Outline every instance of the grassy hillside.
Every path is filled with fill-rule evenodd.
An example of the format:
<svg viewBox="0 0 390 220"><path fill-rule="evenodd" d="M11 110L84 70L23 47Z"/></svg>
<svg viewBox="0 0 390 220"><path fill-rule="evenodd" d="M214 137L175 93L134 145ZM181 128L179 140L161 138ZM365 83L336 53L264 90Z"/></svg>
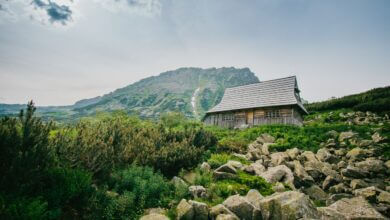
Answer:
<svg viewBox="0 0 390 220"><path fill-rule="evenodd" d="M321 102L317 102L304 105L308 111L317 112L333 110L339 109L343 108L350 109L357 111L368 111L380 113L390 113L390 86L380 88L376 88L362 93L346 96L325 101Z"/></svg>

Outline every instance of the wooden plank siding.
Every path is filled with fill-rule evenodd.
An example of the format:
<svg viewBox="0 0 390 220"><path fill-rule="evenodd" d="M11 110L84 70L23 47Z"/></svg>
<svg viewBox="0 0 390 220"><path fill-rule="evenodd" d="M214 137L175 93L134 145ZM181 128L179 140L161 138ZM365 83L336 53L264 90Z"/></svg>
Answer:
<svg viewBox="0 0 390 220"><path fill-rule="evenodd" d="M210 113L205 117L204 122L209 125L214 125L226 128L238 128L244 125L251 126L257 125L278 124L289 124L301 126L303 123L303 119L300 113L298 108L291 106L283 106L281 107L275 107L261 108L241 110L233 111L229 111L214 113Z"/></svg>

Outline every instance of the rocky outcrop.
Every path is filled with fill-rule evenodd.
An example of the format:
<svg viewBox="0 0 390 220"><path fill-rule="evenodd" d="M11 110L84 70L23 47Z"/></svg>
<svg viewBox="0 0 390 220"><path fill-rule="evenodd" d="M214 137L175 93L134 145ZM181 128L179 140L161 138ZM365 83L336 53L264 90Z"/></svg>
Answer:
<svg viewBox="0 0 390 220"><path fill-rule="evenodd" d="M327 207L320 208L318 209L322 215L322 219L357 219L385 219L385 217L381 214L362 197L356 197L349 199L341 199L331 205Z"/></svg>
<svg viewBox="0 0 390 220"><path fill-rule="evenodd" d="M319 214L316 208L312 202L309 197L302 193L294 191L288 191L290 192L276 193L270 196L264 198L260 203L262 216L264 220L273 219L287 220L288 219L319 219Z"/></svg>
<svg viewBox="0 0 390 220"><path fill-rule="evenodd" d="M246 198L239 195L233 195L226 199L223 203L223 205L235 214L235 215L241 219L252 220L259 219L261 215L261 213L259 209L249 202Z"/></svg>

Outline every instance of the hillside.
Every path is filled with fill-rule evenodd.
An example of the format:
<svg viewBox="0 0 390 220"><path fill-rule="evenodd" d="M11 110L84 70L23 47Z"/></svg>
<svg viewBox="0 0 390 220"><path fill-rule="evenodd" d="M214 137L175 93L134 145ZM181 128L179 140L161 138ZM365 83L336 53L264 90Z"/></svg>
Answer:
<svg viewBox="0 0 390 220"><path fill-rule="evenodd" d="M238 69L232 67L228 68L211 68L207 69L195 68L181 68L176 70L164 72L157 76L148 77L125 87L116 90L108 94L90 99L81 100L70 106L37 107L37 114L45 119L49 118L61 121L75 120L81 117L94 115L98 112L111 112L117 110L122 110L128 113L138 115L142 118L158 118L163 112L181 112L186 116L192 118L199 118L209 109L219 102L222 97L225 88L259 82L258 78L248 68ZM17 114L22 105L8 105L2 104L0 107L0 114L4 115Z"/></svg>
<svg viewBox="0 0 390 220"><path fill-rule="evenodd" d="M372 89L371 90L357 94L350 95L339 98L334 98L326 101L307 104L305 106L307 110L313 112L317 112L333 110L344 108L345 109L349 109L357 111L368 111L380 113L390 113L390 86Z"/></svg>

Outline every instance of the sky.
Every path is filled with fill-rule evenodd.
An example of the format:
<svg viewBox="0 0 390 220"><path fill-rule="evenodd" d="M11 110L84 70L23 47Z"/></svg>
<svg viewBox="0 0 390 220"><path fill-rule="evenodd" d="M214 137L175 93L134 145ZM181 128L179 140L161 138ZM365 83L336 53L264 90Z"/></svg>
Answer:
<svg viewBox="0 0 390 220"><path fill-rule="evenodd" d="M182 67L225 67L250 68L261 81L293 75L297 76L302 98L312 102L365 91L372 88L390 85L390 0L384 0L172 0L0 0L0 103L25 103L32 98L37 105L69 105L81 99L99 96L147 77Z"/></svg>

